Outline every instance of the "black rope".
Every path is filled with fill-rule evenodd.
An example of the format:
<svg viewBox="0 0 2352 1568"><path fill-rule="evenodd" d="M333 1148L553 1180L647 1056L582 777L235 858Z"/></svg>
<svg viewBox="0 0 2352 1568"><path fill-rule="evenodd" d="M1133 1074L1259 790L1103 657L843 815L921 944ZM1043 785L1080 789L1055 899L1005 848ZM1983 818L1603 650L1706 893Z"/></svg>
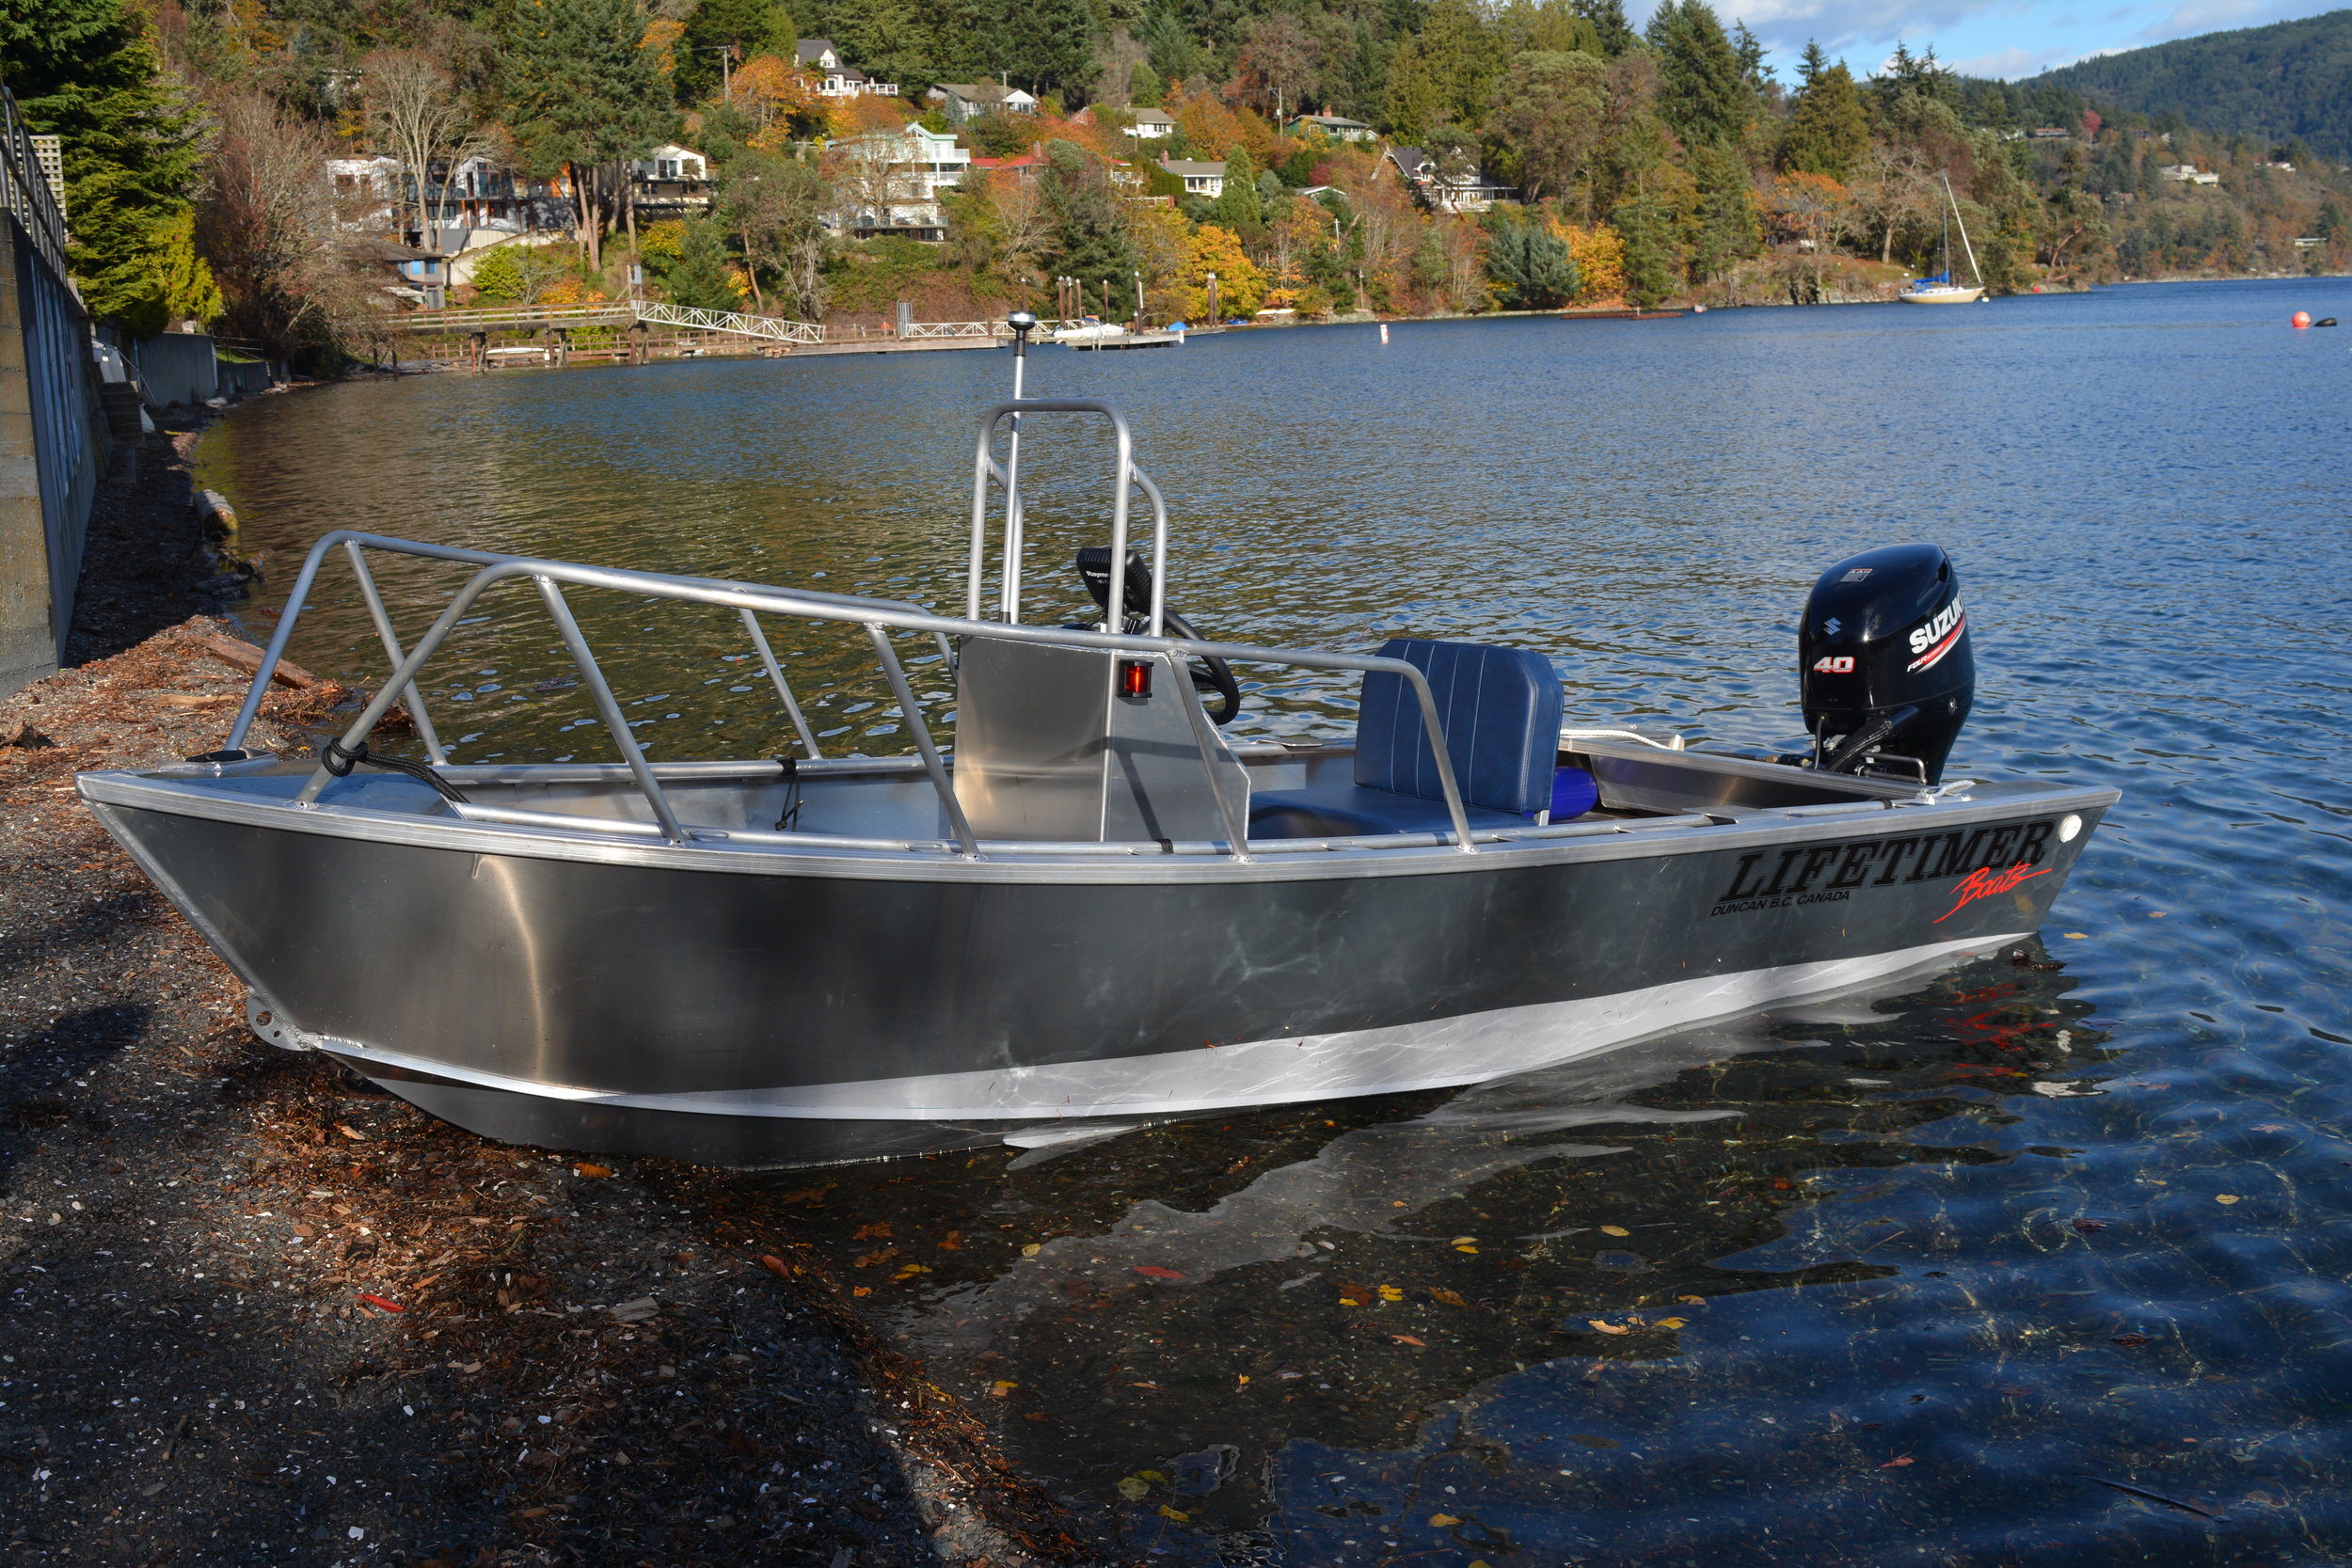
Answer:
<svg viewBox="0 0 2352 1568"><path fill-rule="evenodd" d="M779 832L793 831L803 805L797 758L780 755L777 759L787 789L785 806L772 831Z"/></svg>
<svg viewBox="0 0 2352 1568"><path fill-rule="evenodd" d="M427 765L404 758L373 754L363 740L355 748L346 749L338 740L330 740L322 755L323 765L332 776L347 777L357 766L363 764L405 775L426 784L445 799L455 803L469 803L467 797Z"/></svg>

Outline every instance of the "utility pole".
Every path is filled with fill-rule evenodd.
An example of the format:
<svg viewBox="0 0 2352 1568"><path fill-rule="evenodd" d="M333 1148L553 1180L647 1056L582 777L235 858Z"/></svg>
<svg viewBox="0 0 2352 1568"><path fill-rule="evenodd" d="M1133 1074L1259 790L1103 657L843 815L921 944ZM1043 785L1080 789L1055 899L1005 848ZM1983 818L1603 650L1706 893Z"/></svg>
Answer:
<svg viewBox="0 0 2352 1568"><path fill-rule="evenodd" d="M1206 276L1209 308L1210 325L1215 325L1221 322L1221 312L1219 309L1217 280L1216 275L1210 271Z"/></svg>
<svg viewBox="0 0 2352 1568"><path fill-rule="evenodd" d="M1136 330L1141 331L1144 326L1144 294L1139 269L1134 273L1136 305Z"/></svg>

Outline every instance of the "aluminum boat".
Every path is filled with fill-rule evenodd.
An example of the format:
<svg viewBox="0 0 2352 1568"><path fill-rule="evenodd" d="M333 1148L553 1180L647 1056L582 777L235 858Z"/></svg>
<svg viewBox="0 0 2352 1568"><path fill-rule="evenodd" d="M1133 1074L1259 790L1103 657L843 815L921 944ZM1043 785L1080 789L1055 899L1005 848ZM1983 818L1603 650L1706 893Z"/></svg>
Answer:
<svg viewBox="0 0 2352 1568"><path fill-rule="evenodd" d="M1808 607L1803 647L1810 750L1788 757L1723 753L1571 721L1550 661L1533 650L1400 639L1373 653L1278 649L1206 640L1169 609L1168 514L1115 409L1094 401L1015 400L980 419L963 613L793 587L607 568L335 531L312 547L224 749L173 767L80 775L83 800L247 985L253 1031L285 1049L324 1052L434 1115L505 1141L744 1165L804 1164L1077 1138L1202 1113L1473 1084L1787 1000L1823 995L1997 950L2036 930L2117 791L2033 781L1943 780L1944 758L1969 704L1967 629L1951 564L1931 546L1881 550L1831 569ZM734 611L793 756L649 762L572 610L573 596L602 592ZM451 764L419 681L461 621L500 606L548 619L611 738L612 763ZM1107 543L1080 559L1100 618L1074 627L1022 624L1018 426L1055 415L1108 420L1118 447ZM354 573L393 673L320 752L247 756L240 745L322 569L336 560ZM769 629L780 622L828 626L869 650L904 717L911 756L824 755ZM1235 743L1219 724L1245 696L1232 667L1324 670L1361 683L1356 731L1309 742ZM388 553L468 568L437 620L404 648L370 571ZM911 688L901 644L954 664L953 746ZM368 749L395 701L405 702L421 756ZM1149 550L1129 550L1130 498L1150 502Z"/></svg>

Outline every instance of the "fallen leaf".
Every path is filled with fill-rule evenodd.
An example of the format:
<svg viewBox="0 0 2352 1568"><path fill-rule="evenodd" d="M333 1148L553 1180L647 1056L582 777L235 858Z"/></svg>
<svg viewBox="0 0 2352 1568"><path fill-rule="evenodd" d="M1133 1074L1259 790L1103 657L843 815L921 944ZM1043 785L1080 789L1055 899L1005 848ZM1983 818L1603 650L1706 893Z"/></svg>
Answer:
<svg viewBox="0 0 2352 1568"><path fill-rule="evenodd" d="M1343 1281L1338 1287L1340 1304L1347 1306L1357 1306L1367 1305L1374 1297L1370 1288Z"/></svg>
<svg viewBox="0 0 2352 1568"><path fill-rule="evenodd" d="M1707 1298L1699 1295L1685 1294L1677 1298L1679 1303L1692 1305L1705 1305Z"/></svg>
<svg viewBox="0 0 2352 1568"><path fill-rule="evenodd" d="M1667 1329L1680 1329L1686 1325L1687 1320L1680 1317L1666 1317L1657 1321L1655 1326Z"/></svg>
<svg viewBox="0 0 2352 1568"><path fill-rule="evenodd" d="M516 1517L525 1519L536 1519L546 1515L552 1511L548 1507L540 1506L517 1511Z"/></svg>
<svg viewBox="0 0 2352 1568"><path fill-rule="evenodd" d="M933 1272L927 1266L916 1263L908 1263L901 1266L893 1276L894 1281L904 1280L924 1274Z"/></svg>
<svg viewBox="0 0 2352 1568"><path fill-rule="evenodd" d="M1437 1513L1432 1515L1429 1521L1431 1526L1441 1528L1453 1527L1460 1523L1459 1517L1444 1513Z"/></svg>
<svg viewBox="0 0 2352 1568"><path fill-rule="evenodd" d="M1912 1456L1904 1455L1896 1458L1882 1465L1880 1468L1887 1468L1907 1466L1916 1463Z"/></svg>
<svg viewBox="0 0 2352 1568"><path fill-rule="evenodd" d="M852 1288L852 1296L861 1298L871 1295L871 1287L857 1286Z"/></svg>
<svg viewBox="0 0 2352 1568"><path fill-rule="evenodd" d="M1615 1237L1624 1238L1629 1236L1629 1230L1624 1227L1613 1225L1606 1225L1599 1227L1601 1233Z"/></svg>
<svg viewBox="0 0 2352 1568"><path fill-rule="evenodd" d="M1237 1374L1237 1387L1248 1385L1250 1381L1250 1375L1247 1373Z"/></svg>
<svg viewBox="0 0 2352 1568"><path fill-rule="evenodd" d="M2063 935L2070 940L2088 940L2088 933L2076 932L2068 932Z"/></svg>
<svg viewBox="0 0 2352 1568"><path fill-rule="evenodd" d="M1183 1273L1158 1265L1140 1265L1134 1268L1134 1272L1148 1278L1163 1280L1181 1281L1186 1277Z"/></svg>
<svg viewBox="0 0 2352 1568"><path fill-rule="evenodd" d="M307 1222L297 1222L292 1227L294 1234L304 1239L314 1238L318 1233L316 1227Z"/></svg>
<svg viewBox="0 0 2352 1568"><path fill-rule="evenodd" d="M1158 1512L1160 1515L1179 1524L1188 1523L1190 1515L1186 1513L1164 1504L1159 1506Z"/></svg>
<svg viewBox="0 0 2352 1568"><path fill-rule="evenodd" d="M600 1179L611 1177L613 1173L612 1168L597 1164L583 1162L575 1164L575 1173L582 1178Z"/></svg>
<svg viewBox="0 0 2352 1568"><path fill-rule="evenodd" d="M2089 1218L2077 1218L2071 1222L2072 1227L2082 1233L2088 1234L2104 1230L2106 1227L2106 1222Z"/></svg>
<svg viewBox="0 0 2352 1568"><path fill-rule="evenodd" d="M2233 1205L2240 1201L2238 1195L2226 1194L2216 1195L2215 1202L2224 1205Z"/></svg>
<svg viewBox="0 0 2352 1568"><path fill-rule="evenodd" d="M362 1292L358 1294L357 1299L387 1312L395 1313L405 1312L405 1307L376 1294Z"/></svg>
<svg viewBox="0 0 2352 1568"><path fill-rule="evenodd" d="M1405 1298L1405 1292L1402 1289L1388 1285L1382 1285L1377 1288L1379 1298L1384 1301L1398 1302Z"/></svg>
<svg viewBox="0 0 2352 1568"><path fill-rule="evenodd" d="M1130 1475L1120 1480L1115 1488L1122 1497L1132 1501L1142 1499L1150 1492L1150 1482L1136 1475Z"/></svg>
<svg viewBox="0 0 2352 1568"><path fill-rule="evenodd" d="M370 1141L367 1135L343 1123L336 1123L335 1130L347 1138L357 1141Z"/></svg>
<svg viewBox="0 0 2352 1568"><path fill-rule="evenodd" d="M949 1231L937 1244L938 1250L961 1250L961 1229Z"/></svg>
<svg viewBox="0 0 2352 1568"><path fill-rule="evenodd" d="M1465 1299L1456 1291L1444 1288L1433 1288L1430 1291L1432 1298L1443 1304L1457 1307L1464 1307L1468 1305Z"/></svg>
<svg viewBox="0 0 2352 1568"><path fill-rule="evenodd" d="M2133 1332L2112 1338L2113 1343L2125 1348L2140 1348L2151 1342L2149 1337L2143 1334Z"/></svg>
<svg viewBox="0 0 2352 1568"><path fill-rule="evenodd" d="M1424 1341L1414 1336L1403 1334L1392 1334L1391 1337L1394 1341L1414 1346L1418 1348L1427 1348Z"/></svg>
<svg viewBox="0 0 2352 1568"><path fill-rule="evenodd" d="M1629 1326L1610 1323L1601 1320L1587 1320L1590 1326L1599 1332L1613 1336L1622 1336L1630 1333Z"/></svg>
<svg viewBox="0 0 2352 1568"><path fill-rule="evenodd" d="M1021 1249L1021 1256L1027 1258L1037 1256L1042 1249L1042 1243L1032 1243L1024 1245Z"/></svg>
<svg viewBox="0 0 2352 1568"><path fill-rule="evenodd" d="M629 1323L644 1322L656 1316L659 1310L658 1301L651 1297L644 1297L613 1305L609 1309L610 1316L616 1322Z"/></svg>
<svg viewBox="0 0 2352 1568"><path fill-rule="evenodd" d="M1000 1380L991 1384L990 1390L992 1397L1002 1399L1008 1397L1018 1386L1016 1382Z"/></svg>
<svg viewBox="0 0 2352 1568"><path fill-rule="evenodd" d="M790 1266L773 1255L761 1255L760 1261L769 1271L780 1277L789 1277L792 1271Z"/></svg>
<svg viewBox="0 0 2352 1568"><path fill-rule="evenodd" d="M877 1239L890 1239L893 1233L892 1221L876 1221L861 1226L852 1234L850 1240L860 1242Z"/></svg>

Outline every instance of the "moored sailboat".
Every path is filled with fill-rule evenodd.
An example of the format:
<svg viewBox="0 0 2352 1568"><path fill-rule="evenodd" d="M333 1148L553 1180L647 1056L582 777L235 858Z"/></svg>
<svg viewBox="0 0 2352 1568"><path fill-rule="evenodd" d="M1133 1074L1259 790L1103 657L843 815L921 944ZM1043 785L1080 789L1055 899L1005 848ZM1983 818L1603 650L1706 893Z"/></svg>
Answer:
<svg viewBox="0 0 2352 1568"><path fill-rule="evenodd" d="M1942 210L1942 269L1937 275L1912 279L1899 295L1906 303L1937 304L1977 303L1986 296L1981 275L1947 175L1940 176L1947 199ZM1964 252L1977 281L1974 286L1959 284L1952 276L1949 242L1953 224L1959 224Z"/></svg>

